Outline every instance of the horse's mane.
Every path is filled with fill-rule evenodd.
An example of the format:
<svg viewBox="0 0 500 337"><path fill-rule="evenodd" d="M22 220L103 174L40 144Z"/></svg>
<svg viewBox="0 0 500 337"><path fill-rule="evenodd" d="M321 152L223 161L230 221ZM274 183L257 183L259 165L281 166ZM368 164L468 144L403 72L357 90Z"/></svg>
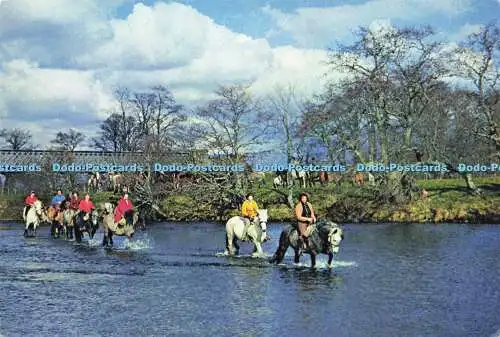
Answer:
<svg viewBox="0 0 500 337"><path fill-rule="evenodd" d="M339 227L338 224L335 223L331 221L323 219L323 220L318 221L316 224L316 228L320 231L324 233L328 233L331 230Z"/></svg>

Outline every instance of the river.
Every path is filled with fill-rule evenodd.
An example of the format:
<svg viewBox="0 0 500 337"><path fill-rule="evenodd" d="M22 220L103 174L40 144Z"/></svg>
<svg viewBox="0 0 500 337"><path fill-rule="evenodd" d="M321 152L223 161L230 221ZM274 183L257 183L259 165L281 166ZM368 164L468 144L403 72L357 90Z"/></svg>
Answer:
<svg viewBox="0 0 500 337"><path fill-rule="evenodd" d="M291 248L283 265L269 265L265 259L250 258L251 246L241 243L241 257L231 258L218 255L224 250L224 226L211 223L161 223L151 225L146 232L138 232L132 243L124 238L115 238L115 248L107 250L100 247L101 231L92 241L81 244L49 238L48 227L41 228L37 238L24 239L20 224L1 223L0 231L0 336L308 336L495 336L500 329L500 226L451 224L429 225L354 224L345 226L345 239L331 271L326 268L326 256L320 257L316 271L306 267L310 264L309 256L303 256L299 265L293 265ZM269 224L271 240L264 245L265 252L271 255L277 246L282 224Z"/></svg>

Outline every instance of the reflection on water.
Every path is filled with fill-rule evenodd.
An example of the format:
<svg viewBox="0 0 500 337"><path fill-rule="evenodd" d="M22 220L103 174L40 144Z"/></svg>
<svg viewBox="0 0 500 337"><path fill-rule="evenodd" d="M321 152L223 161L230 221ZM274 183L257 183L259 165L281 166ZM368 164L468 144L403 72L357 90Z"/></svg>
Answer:
<svg viewBox="0 0 500 337"><path fill-rule="evenodd" d="M154 225L131 241L124 238L115 238L115 248L109 249L100 248L103 233L98 233L94 239L81 244L48 238L48 228L42 228L37 238L23 239L21 225L2 224L0 231L0 335L9 336L318 336L491 336L500 329L500 275L500 226L441 225L349 225L345 227L345 241L330 270L327 266L327 256L319 256L316 270L310 270L310 256L304 255L298 265L293 264L293 254L290 248L282 265L270 265L265 258L251 258L252 246L242 243L240 257L219 256L224 249L224 227L216 224L168 224ZM274 253L282 225L270 225L269 230L273 240L263 245L267 258Z"/></svg>

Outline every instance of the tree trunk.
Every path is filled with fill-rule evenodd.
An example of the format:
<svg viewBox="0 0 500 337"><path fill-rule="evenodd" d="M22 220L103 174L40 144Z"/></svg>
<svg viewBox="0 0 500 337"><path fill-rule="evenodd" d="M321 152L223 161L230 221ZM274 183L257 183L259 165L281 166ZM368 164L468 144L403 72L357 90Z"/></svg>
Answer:
<svg viewBox="0 0 500 337"><path fill-rule="evenodd" d="M374 128L370 125L368 129L368 136L369 150L369 154L368 158L370 162L374 162L376 159L376 136Z"/></svg>

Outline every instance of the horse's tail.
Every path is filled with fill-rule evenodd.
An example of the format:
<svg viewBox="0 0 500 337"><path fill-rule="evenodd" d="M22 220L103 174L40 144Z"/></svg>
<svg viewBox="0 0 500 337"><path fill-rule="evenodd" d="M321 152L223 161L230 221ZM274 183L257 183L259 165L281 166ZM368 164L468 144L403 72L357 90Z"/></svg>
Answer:
<svg viewBox="0 0 500 337"><path fill-rule="evenodd" d="M282 262L284 258L286 252L290 244L289 238L290 232L289 228L285 228L281 233L278 247L275 253L271 259L269 261L270 263L274 263L278 264Z"/></svg>

